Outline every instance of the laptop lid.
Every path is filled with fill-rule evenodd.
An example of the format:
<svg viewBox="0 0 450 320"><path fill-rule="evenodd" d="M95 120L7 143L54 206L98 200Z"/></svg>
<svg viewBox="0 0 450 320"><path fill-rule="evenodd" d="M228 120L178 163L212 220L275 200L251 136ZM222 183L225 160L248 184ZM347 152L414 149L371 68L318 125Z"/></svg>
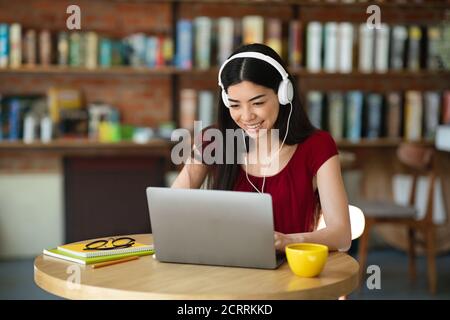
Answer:
<svg viewBox="0 0 450 320"><path fill-rule="evenodd" d="M191 189L180 189L150 187L146 189L155 249L157 260L164 262L171 262L273 269L279 265L274 245L274 232L272 208L272 200L270 194L263 194L244 192Z"/></svg>

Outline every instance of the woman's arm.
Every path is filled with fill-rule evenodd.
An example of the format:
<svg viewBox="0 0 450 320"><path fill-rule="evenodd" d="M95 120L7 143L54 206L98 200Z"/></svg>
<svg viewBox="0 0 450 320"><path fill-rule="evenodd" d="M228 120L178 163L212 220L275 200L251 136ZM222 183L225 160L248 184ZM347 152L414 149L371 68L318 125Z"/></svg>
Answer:
<svg viewBox="0 0 450 320"><path fill-rule="evenodd" d="M179 174L176 178L171 187L172 188L197 189L200 188L204 181L207 174L207 165L194 161L192 161L185 164L183 168Z"/></svg>
<svg viewBox="0 0 450 320"><path fill-rule="evenodd" d="M288 234L275 233L275 245L278 250L283 250L288 243L305 242L320 243L328 246L330 250L348 250L351 245L351 232L349 215L348 202L341 173L339 157L340 156L336 155L327 160L319 169L317 173L317 184L319 192L322 210L326 226L325 228L320 230L306 233Z"/></svg>

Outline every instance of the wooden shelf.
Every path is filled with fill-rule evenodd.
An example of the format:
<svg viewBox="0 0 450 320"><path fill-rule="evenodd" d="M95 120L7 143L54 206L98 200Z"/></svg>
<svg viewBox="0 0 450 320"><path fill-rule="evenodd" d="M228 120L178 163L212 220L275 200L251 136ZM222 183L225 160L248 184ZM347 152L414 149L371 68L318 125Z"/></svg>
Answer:
<svg viewBox="0 0 450 320"><path fill-rule="evenodd" d="M396 147L404 142L411 142L400 138L397 139L393 138L387 138L371 139L363 138L357 142L344 139L345 140L336 140L336 143L339 148L377 148L392 147ZM425 146L430 146L428 147L434 146L434 140L421 140L419 141L415 141L414 143Z"/></svg>
<svg viewBox="0 0 450 320"><path fill-rule="evenodd" d="M238 4L265 5L269 4L272 5L296 5L304 7L362 7L366 8L370 5L377 5L381 8L386 7L400 8L405 7L424 8L422 7L444 8L449 6L450 2L445 0L429 1L427 0L421 3L409 1L401 3L396 1L388 0L381 2L374 1L350 3L336 2L326 2L323 0L319 1L303 0L226 0L169 0L174 3L188 3L211 4Z"/></svg>
<svg viewBox="0 0 450 320"><path fill-rule="evenodd" d="M94 151L99 152L113 150L118 152L141 151L146 151L150 152L158 150L169 150L177 143L171 141L155 138L144 144L139 144L132 142L103 143L86 139L58 139L48 143L35 142L28 144L21 141L13 141L15 142L4 141L0 143L0 153L7 152L36 151L68 152L77 151ZM363 138L359 141L341 140L336 140L338 147L368 147L372 148L385 147L394 147L406 141L400 138L397 139L389 138L369 139ZM422 145L433 146L435 141L428 140L423 140L415 142Z"/></svg>
<svg viewBox="0 0 450 320"><path fill-rule="evenodd" d="M142 154L146 154L165 155L170 154L170 150L174 143L167 140L154 138L147 143L139 144L132 142L103 143L86 139L58 139L48 143L35 142L28 144L21 141L16 141L12 142L6 141L0 143L0 154L11 153L27 153L31 152L36 153L49 153L63 155L119 155Z"/></svg>
<svg viewBox="0 0 450 320"><path fill-rule="evenodd" d="M173 67L161 67L157 68L143 67L117 66L117 67L91 69L82 67L75 67L51 65L49 66L38 66L30 67L25 66L18 68L8 68L0 69L0 74L41 74L46 75L50 74L67 75L107 75L105 76L114 75L171 75L180 71Z"/></svg>
<svg viewBox="0 0 450 320"><path fill-rule="evenodd" d="M79 67L53 66L42 66L13 68L8 68L0 69L0 74L57 74L78 75L82 74L91 75L160 75L195 75L206 76L213 75L217 76L219 69L218 67L213 67L206 69L200 69L196 68L188 69L181 69L171 66L155 68L122 66L107 68L101 68L91 69ZM389 71L382 73L365 73L358 71L353 71L349 73L331 73L322 71L318 72L311 72L303 68L289 68L289 72L293 75L302 77L319 78L332 78L332 79L345 77L350 78L367 78L388 80L389 79L404 79L429 77L438 78L446 78L450 83L450 70L429 71L429 70L410 71L406 70L398 71Z"/></svg>

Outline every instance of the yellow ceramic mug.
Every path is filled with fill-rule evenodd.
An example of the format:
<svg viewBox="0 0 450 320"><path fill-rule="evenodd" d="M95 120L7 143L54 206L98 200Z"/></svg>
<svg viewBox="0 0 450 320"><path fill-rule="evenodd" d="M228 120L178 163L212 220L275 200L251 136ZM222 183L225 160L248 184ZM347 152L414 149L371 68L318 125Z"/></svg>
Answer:
<svg viewBox="0 0 450 320"><path fill-rule="evenodd" d="M307 243L295 243L286 246L285 250L289 266L293 273L299 276L304 277L314 277L318 275L322 271L328 256L328 247L324 245L319 244Z"/></svg>

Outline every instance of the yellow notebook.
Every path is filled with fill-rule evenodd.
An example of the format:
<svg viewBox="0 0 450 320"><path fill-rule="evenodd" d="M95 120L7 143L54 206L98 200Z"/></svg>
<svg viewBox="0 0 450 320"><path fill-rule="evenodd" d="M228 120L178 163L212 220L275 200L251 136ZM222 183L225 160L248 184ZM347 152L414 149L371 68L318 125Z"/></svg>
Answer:
<svg viewBox="0 0 450 320"><path fill-rule="evenodd" d="M131 246L127 248L114 249L108 250L83 250L88 242L83 243L78 243L62 245L57 247L58 250L73 255L85 258L90 258L94 257L107 256L121 254L133 253L153 250L153 245L147 245L139 243L135 243Z"/></svg>

